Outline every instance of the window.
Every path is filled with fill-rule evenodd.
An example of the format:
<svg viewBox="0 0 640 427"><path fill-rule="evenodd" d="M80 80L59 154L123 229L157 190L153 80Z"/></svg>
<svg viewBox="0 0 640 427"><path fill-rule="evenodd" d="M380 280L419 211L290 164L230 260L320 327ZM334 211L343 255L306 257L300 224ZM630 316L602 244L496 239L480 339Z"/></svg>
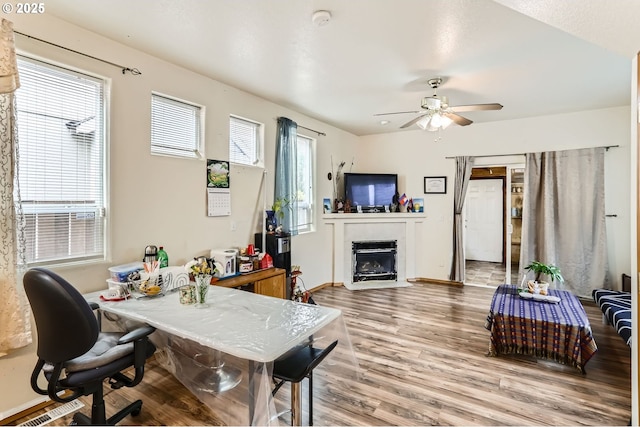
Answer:
<svg viewBox="0 0 640 427"><path fill-rule="evenodd" d="M156 154L192 158L204 157L202 124L204 111L203 107L152 92L151 113L151 153Z"/></svg>
<svg viewBox="0 0 640 427"><path fill-rule="evenodd" d="M105 233L104 184L105 158L104 124L105 120L105 81L91 76L24 57L18 57L18 64L21 86L16 93L19 154L18 172L21 197L25 219L26 253L27 263L45 264L94 259L104 259Z"/></svg>
<svg viewBox="0 0 640 427"><path fill-rule="evenodd" d="M314 167L314 140L310 138L297 134L297 183L298 191L294 203L297 210L298 222L298 233L308 232L313 231L314 208L314 189L313 185Z"/></svg>
<svg viewBox="0 0 640 427"><path fill-rule="evenodd" d="M263 140L262 136L263 132L262 128L262 124L235 116L230 116L230 125L229 156L230 162L240 164L252 166L263 166L262 151Z"/></svg>

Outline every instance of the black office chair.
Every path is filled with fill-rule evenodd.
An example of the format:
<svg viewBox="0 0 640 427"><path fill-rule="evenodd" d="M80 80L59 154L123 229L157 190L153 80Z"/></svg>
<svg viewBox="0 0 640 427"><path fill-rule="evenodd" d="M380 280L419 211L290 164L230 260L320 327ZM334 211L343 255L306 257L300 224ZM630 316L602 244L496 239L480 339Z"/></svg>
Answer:
<svg viewBox="0 0 640 427"><path fill-rule="evenodd" d="M296 406L295 401L299 392L300 383L305 377L308 378L309 427L313 425L313 369L338 345L338 340L334 340L330 345L323 349L316 348L311 345L304 345L274 361L273 373L272 375L276 384L272 392L273 397L285 382L291 382L291 426L296 418L301 416L301 414L296 414Z"/></svg>
<svg viewBox="0 0 640 427"><path fill-rule="evenodd" d="M147 338L156 328L145 326L128 333L101 333L99 323L92 310L98 308L97 304L89 304L73 286L56 274L46 269L35 268L26 272L23 279L24 287L34 315L38 337L38 361L31 375L31 386L37 393L45 395L58 402L68 402L84 395L93 395L91 418L81 413L76 413L73 418L74 423L84 425L115 425L128 414L139 415L143 401L138 400L107 419L103 394L103 381L108 378L111 388L117 389L123 386L131 387L136 385L143 379L145 360L155 352L155 347ZM40 388L37 382L41 371L48 382L47 390ZM136 367L133 380L120 372L132 366Z"/></svg>

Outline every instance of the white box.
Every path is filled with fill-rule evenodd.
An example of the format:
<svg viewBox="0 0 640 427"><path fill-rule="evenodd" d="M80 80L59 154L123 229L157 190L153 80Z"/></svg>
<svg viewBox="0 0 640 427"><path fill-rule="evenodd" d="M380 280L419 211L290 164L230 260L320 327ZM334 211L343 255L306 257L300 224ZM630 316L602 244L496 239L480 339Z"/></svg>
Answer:
<svg viewBox="0 0 640 427"><path fill-rule="evenodd" d="M216 275L218 277L227 277L231 276L236 275L236 262L237 250L233 249L211 249L210 257L214 259L214 261L220 263L223 267L223 271L218 272Z"/></svg>

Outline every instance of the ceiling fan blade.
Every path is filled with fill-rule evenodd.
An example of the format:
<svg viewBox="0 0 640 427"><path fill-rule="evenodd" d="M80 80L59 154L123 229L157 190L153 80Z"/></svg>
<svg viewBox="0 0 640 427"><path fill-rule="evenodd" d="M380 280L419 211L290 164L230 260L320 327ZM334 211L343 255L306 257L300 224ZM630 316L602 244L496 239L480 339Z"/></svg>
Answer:
<svg viewBox="0 0 640 427"><path fill-rule="evenodd" d="M502 104L496 103L490 103L486 104L476 104L456 106L450 106L449 109L454 112L480 111L487 110L499 110L503 108Z"/></svg>
<svg viewBox="0 0 640 427"><path fill-rule="evenodd" d="M386 113L381 113L373 114L373 116L394 115L397 114L407 114L411 113L413 114L421 112L419 111L415 111L415 110L413 111L394 112Z"/></svg>
<svg viewBox="0 0 640 427"><path fill-rule="evenodd" d="M444 116L448 117L450 119L458 125L462 126L466 126L471 124L474 122L473 121L454 113L444 113Z"/></svg>
<svg viewBox="0 0 640 427"><path fill-rule="evenodd" d="M417 116L417 117L401 126L399 127L402 129L409 127L413 125L418 122L421 118L425 117L428 114L424 114Z"/></svg>

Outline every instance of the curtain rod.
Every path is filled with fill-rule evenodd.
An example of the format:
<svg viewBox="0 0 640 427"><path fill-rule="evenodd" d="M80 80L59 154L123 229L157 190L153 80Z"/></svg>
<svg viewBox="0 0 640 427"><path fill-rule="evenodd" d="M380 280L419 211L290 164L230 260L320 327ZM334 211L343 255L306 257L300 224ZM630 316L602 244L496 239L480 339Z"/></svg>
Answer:
<svg viewBox="0 0 640 427"><path fill-rule="evenodd" d="M133 75L141 75L142 73L136 68L131 68L127 67L105 60L71 49L33 36L23 33L14 30L14 33L36 40L40 42L48 44L80 55L102 62L107 64L121 69L123 74L129 72Z"/></svg>
<svg viewBox="0 0 640 427"><path fill-rule="evenodd" d="M298 125L297 127L313 132L320 136L326 136L326 133L318 131L302 126Z"/></svg>
<svg viewBox="0 0 640 427"><path fill-rule="evenodd" d="M525 152L523 153L499 154L492 155L488 155L472 156L473 157L501 157L514 156L525 155L530 153L532 152ZM611 148L617 148L620 146L618 145L611 145L611 146L589 147L581 147L584 148L603 148L607 151ZM454 159L458 156L446 156L445 159ZM558 150L561 151L567 151L565 150Z"/></svg>
<svg viewBox="0 0 640 427"><path fill-rule="evenodd" d="M326 136L326 133L322 132L306 127L302 126L298 124L297 123L297 127L300 128L313 132L320 136ZM277 122L278 118L278 117L276 117L275 119Z"/></svg>

